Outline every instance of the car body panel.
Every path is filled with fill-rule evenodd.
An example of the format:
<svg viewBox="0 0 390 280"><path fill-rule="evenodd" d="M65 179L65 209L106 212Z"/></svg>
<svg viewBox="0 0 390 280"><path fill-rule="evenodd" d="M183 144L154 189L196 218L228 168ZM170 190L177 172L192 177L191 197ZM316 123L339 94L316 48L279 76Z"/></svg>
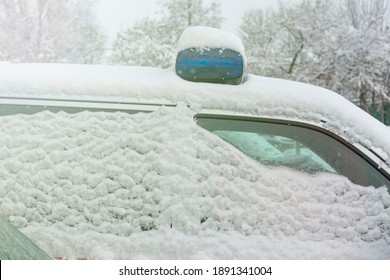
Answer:
<svg viewBox="0 0 390 280"><path fill-rule="evenodd" d="M19 226L25 234L42 247L54 249L60 243L65 258L103 257L130 258L203 257L202 251L216 258L258 258L262 252L271 252L268 258L288 257L292 258L347 257L357 258L364 251L367 258L388 258L388 244L384 241L387 213L381 216L368 203L374 199L377 207L388 208L387 191L353 185L347 178L334 174L305 174L285 168L276 168L260 165L212 134L196 125L193 117L202 112L252 118L282 119L315 125L365 149L380 149L388 167L390 131L380 123L336 93L316 87L293 82L248 75L244 83L236 86L186 82L177 77L172 69L162 69L132 67L2 63L0 67L0 109L15 106L2 116L4 134L9 133L4 151L13 157L12 161L1 162L16 179L18 189L29 190L29 186L39 186L37 197L50 214L43 217L44 222L28 224L26 219L19 221ZM29 204L29 196L17 197L10 186L13 201L4 208L11 214L15 203ZM209 249L215 236L221 236L221 252ZM71 194L63 201L49 201L65 191ZM8 116L16 110L33 115ZM351 253L346 255L338 249L341 244ZM91 192L99 204L89 203ZM313 252L311 242L316 242L319 251ZM361 197L356 205L350 201L356 196ZM111 255L111 247L119 251L118 255ZM367 223L374 224L374 229L365 229ZM269 249L250 251L254 244L258 248ZM350 228L342 228L347 218ZM126 205L125 210L118 208L118 203ZM72 115L44 111L77 113ZM119 113L150 112L132 115ZM105 219L95 216L99 213L105 214ZM66 216L79 211L80 216ZM324 253L323 248L337 248ZM43 169L53 165L50 173ZM111 223L110 230L107 235L107 223ZM285 252L286 245L294 248ZM228 251L232 247L237 254ZM46 193L55 194L47 198ZM89 198L80 200L76 196Z"/></svg>
<svg viewBox="0 0 390 280"><path fill-rule="evenodd" d="M356 142L369 149L380 148L388 157L387 164L390 165L390 131L381 123L341 96L329 90L301 83L271 78L247 75L245 82L238 86L188 82L177 77L173 69L159 69L143 67L80 65L23 64L0 63L0 96L7 97L36 97L72 99L78 99L109 98L118 102L130 100L146 100L150 103L184 103L197 110L206 109L213 109L261 117L294 118L304 121L309 121L317 124L326 123L326 128L352 142Z"/></svg>

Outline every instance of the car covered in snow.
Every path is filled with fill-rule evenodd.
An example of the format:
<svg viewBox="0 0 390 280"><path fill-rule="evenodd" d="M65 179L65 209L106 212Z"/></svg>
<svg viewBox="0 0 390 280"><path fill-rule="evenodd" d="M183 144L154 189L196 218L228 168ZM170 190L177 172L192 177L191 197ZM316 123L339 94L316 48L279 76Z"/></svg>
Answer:
<svg viewBox="0 0 390 280"><path fill-rule="evenodd" d="M0 63L0 209L3 258L43 258L47 257L103 259L390 259L390 129L336 93L307 84L246 74L245 69L246 58L241 41L232 34L206 27L191 27L184 32L178 45L178 54L175 66L167 69L115 66ZM20 230L20 235L8 234Z"/></svg>

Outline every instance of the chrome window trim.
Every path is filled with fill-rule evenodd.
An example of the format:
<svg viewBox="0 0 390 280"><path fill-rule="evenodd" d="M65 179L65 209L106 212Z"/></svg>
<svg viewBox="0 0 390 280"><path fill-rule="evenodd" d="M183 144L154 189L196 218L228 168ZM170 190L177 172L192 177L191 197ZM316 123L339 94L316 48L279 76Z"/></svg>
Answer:
<svg viewBox="0 0 390 280"><path fill-rule="evenodd" d="M127 113L148 112L153 112L163 106L172 107L177 105L173 103L163 102L160 103L127 101L107 99L99 100L75 99L56 99L52 98L18 97L0 97L0 116L19 114L32 114L44 111L48 111L57 112L62 111L70 113L74 113L84 111L123 112Z"/></svg>

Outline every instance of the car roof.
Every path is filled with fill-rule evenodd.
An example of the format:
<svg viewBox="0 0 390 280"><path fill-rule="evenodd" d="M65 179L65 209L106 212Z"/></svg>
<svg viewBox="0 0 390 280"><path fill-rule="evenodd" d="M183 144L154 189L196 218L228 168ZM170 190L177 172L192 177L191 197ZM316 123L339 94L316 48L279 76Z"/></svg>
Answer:
<svg viewBox="0 0 390 280"><path fill-rule="evenodd" d="M228 85L188 82L181 79L176 75L173 68L165 69L141 67L89 65L49 64L22 64L0 63L0 97L35 97L75 99L94 99L124 102L163 104L171 104L184 103L197 111L206 110L212 110L229 114L244 114L249 116L278 118L304 121L324 127L353 143L358 143L366 148L379 150L385 161L390 165L390 131L381 123L337 93L318 87L302 83L272 78L262 77L248 74L242 84L235 86Z"/></svg>

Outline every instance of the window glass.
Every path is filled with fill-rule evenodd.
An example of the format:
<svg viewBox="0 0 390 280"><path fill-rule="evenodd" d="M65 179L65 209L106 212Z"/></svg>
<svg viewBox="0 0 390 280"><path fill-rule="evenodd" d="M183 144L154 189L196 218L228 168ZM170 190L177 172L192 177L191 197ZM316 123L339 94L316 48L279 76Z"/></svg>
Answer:
<svg viewBox="0 0 390 280"><path fill-rule="evenodd" d="M213 133L235 146L249 156L265 164L284 165L310 172L321 171L336 173L336 171L320 157L308 147L292 139L286 137L249 132L216 130Z"/></svg>
<svg viewBox="0 0 390 280"><path fill-rule="evenodd" d="M306 172L327 172L334 173L346 176L353 182L360 185L367 186L372 185L377 187L384 186L390 187L390 180L360 155L340 139L336 136L331 136L327 134L310 127L301 126L296 123L293 124L280 121L228 119L207 117L201 117L197 116L197 121L200 126L208 130L236 147L247 155L264 164L288 166Z"/></svg>
<svg viewBox="0 0 390 280"><path fill-rule="evenodd" d="M13 260L52 259L36 245L29 239L2 217L0 215L0 260Z"/></svg>

